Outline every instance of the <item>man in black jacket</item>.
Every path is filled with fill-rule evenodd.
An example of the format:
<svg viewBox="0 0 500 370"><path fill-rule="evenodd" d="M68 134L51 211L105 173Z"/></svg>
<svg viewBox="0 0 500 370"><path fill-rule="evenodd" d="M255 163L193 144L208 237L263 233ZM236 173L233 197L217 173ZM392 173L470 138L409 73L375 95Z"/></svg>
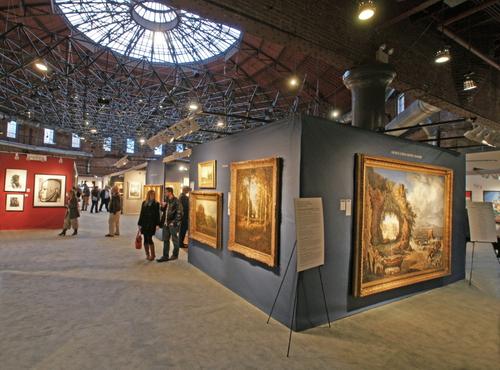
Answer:
<svg viewBox="0 0 500 370"><path fill-rule="evenodd" d="M156 261L159 262L164 262L178 259L179 249L179 240L178 238L179 226L182 219L182 206L178 199L173 195L173 188L167 186L166 193L165 203L163 203L161 208L162 212L162 216L160 224L163 225L163 241L164 245L163 250L163 256ZM170 243L170 239L172 239L173 249L172 257L169 258Z"/></svg>
<svg viewBox="0 0 500 370"><path fill-rule="evenodd" d="M180 226L179 237L179 244L182 249L188 246L184 244L184 240L188 229L189 221L189 197L187 196L191 190L188 186L184 186L181 195L179 196L179 200L182 206L182 218Z"/></svg>

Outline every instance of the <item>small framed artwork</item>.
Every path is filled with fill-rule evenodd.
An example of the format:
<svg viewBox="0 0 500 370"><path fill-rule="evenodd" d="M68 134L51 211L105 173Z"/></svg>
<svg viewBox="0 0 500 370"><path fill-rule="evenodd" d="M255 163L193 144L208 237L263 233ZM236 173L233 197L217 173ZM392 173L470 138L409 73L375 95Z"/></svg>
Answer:
<svg viewBox="0 0 500 370"><path fill-rule="evenodd" d="M6 169L4 191L9 192L26 192L27 170L19 169Z"/></svg>
<svg viewBox="0 0 500 370"><path fill-rule="evenodd" d="M128 199L141 199L141 184L138 182L129 182L128 185Z"/></svg>
<svg viewBox="0 0 500 370"><path fill-rule="evenodd" d="M208 192L192 192L190 195L190 209L189 232L189 237L213 248L221 248L222 240L222 193Z"/></svg>
<svg viewBox="0 0 500 370"><path fill-rule="evenodd" d="M159 184L159 185L154 184L150 184L148 185L144 185L143 194L143 201L144 199L145 201L149 191L151 190L155 191L155 199L156 201L161 203L164 199L163 194L163 185Z"/></svg>
<svg viewBox="0 0 500 370"><path fill-rule="evenodd" d="M118 188L119 193L122 195L123 195L123 182L117 181L114 184L114 186L117 186Z"/></svg>
<svg viewBox="0 0 500 370"><path fill-rule="evenodd" d="M216 189L216 160L209 160L211 161L202 162L198 163L198 180L200 188L209 189Z"/></svg>
<svg viewBox="0 0 500 370"><path fill-rule="evenodd" d="M34 207L64 207L65 200L64 195L66 187L66 176L62 175L55 175L35 174L34 191Z"/></svg>
<svg viewBox="0 0 500 370"><path fill-rule="evenodd" d="M24 209L24 194L7 194L6 197L6 211L11 212L22 212Z"/></svg>
<svg viewBox="0 0 500 370"><path fill-rule="evenodd" d="M469 201L473 200L472 199L472 191L466 191L465 194L465 199Z"/></svg>

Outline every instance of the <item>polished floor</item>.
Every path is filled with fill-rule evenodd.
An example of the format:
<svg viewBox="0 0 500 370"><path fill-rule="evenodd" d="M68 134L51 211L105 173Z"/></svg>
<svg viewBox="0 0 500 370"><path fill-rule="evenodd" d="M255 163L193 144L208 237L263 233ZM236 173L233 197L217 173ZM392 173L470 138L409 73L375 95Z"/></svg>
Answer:
<svg viewBox="0 0 500 370"><path fill-rule="evenodd" d="M146 262L141 253L133 248L136 216L122 218L122 237L105 239L107 214L82 216L80 234L76 237L56 237L57 231L0 232L0 370L35 369L381 369L499 369L500 359L500 269L488 244L478 247L475 262L473 287L463 281L390 304L335 322L331 328L321 327L299 333L294 332L290 358L285 358L289 330L274 320L267 326L266 315L187 263L184 251L180 260L162 264Z"/></svg>

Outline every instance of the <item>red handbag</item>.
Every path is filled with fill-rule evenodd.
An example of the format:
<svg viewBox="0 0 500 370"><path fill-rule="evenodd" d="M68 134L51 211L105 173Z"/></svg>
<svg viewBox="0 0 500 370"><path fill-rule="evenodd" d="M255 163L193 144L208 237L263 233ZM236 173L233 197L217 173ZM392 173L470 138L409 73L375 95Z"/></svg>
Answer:
<svg viewBox="0 0 500 370"><path fill-rule="evenodd" d="M135 248L137 249L141 249L142 247L142 237L140 231L138 231L135 239Z"/></svg>

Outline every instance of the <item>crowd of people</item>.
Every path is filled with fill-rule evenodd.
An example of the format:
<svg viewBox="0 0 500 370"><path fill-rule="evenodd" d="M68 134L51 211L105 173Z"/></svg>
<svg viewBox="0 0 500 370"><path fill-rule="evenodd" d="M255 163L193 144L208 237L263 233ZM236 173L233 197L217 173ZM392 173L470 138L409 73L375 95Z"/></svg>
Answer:
<svg viewBox="0 0 500 370"><path fill-rule="evenodd" d="M163 241L163 252L161 257L155 260L160 262L165 262L178 259L180 248L185 248L184 241L188 229L189 215L189 199L188 195L191 189L185 185L179 198L175 197L173 188L169 187L165 188L165 196L162 202L156 201L156 194L154 190L150 190L142 204L138 224L138 232L142 235L144 248L147 260L154 261L156 256L155 246L152 237L159 231L159 239ZM88 211L89 199L91 203L90 213L100 213L104 207L109 214L108 221L108 233L105 237L115 237L120 235L120 216L122 212L122 199L117 186L110 187L106 186L100 190L94 183L91 190L85 181L81 186L72 188L67 197L67 208L64 219L63 229L59 235L64 237L69 229L73 229L73 236L78 234L80 211ZM170 241L174 247L170 255Z"/></svg>

